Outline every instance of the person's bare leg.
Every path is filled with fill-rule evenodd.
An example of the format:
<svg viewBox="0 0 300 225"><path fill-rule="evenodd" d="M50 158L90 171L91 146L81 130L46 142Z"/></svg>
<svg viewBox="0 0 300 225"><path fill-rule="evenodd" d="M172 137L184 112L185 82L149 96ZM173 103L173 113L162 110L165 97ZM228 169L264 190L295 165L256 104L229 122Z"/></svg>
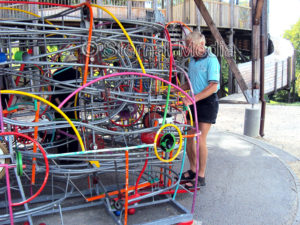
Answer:
<svg viewBox="0 0 300 225"><path fill-rule="evenodd" d="M190 169L194 172L196 172L196 144L194 140L194 138L187 138L187 144L186 149L190 165ZM195 131L196 130L192 129L188 131L187 134L190 135L195 133Z"/></svg>
<svg viewBox="0 0 300 225"><path fill-rule="evenodd" d="M199 137L200 141L199 142L199 171L198 176L203 177L205 177L206 166L208 150L207 149L207 141L206 141L208 133L210 129L211 125L210 123L204 123L200 122L199 125L199 130L201 131L201 135Z"/></svg>
<svg viewBox="0 0 300 225"><path fill-rule="evenodd" d="M199 130L201 131L201 135L199 137L199 169L198 176L201 177L205 177L206 166L207 158L207 154L208 154L206 142L207 135L210 129L211 126L212 125L208 123L204 123L200 122L199 125ZM189 159L191 164L192 166L193 165L195 169L193 170L193 168L191 165L191 169L195 172L196 170L196 145L194 145L195 147L189 149L190 153L189 151L190 156ZM194 186L193 182L189 182L185 184L188 187L192 187Z"/></svg>
<svg viewBox="0 0 300 225"><path fill-rule="evenodd" d="M196 145L194 139L195 138L187 138L187 143L186 150L190 165L190 169L195 173L196 173ZM196 133L194 129L190 129L187 133L189 135ZM184 173L183 176L184 177L186 178L189 177L189 173ZM188 124L190 124L190 121L188 121Z"/></svg>

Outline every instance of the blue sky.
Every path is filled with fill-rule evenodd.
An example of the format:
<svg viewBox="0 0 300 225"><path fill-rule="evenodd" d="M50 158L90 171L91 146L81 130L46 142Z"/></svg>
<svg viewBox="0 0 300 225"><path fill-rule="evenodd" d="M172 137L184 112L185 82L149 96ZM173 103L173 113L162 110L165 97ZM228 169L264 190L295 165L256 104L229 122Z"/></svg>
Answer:
<svg viewBox="0 0 300 225"><path fill-rule="evenodd" d="M269 26L269 31L272 36L282 36L284 33L284 31L290 29L292 25L296 23L300 18L300 0L269 0L269 22L270 28Z"/></svg>

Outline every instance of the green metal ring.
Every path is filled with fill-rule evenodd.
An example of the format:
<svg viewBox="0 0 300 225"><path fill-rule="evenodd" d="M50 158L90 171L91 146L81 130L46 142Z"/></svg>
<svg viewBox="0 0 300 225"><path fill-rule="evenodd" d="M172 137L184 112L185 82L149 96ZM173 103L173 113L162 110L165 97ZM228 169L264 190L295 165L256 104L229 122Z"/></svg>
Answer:
<svg viewBox="0 0 300 225"><path fill-rule="evenodd" d="M160 140L160 147L166 152L170 152L174 149L176 142L176 138L174 134L170 133L167 133L163 135ZM171 143L171 147L170 145Z"/></svg>
<svg viewBox="0 0 300 225"><path fill-rule="evenodd" d="M18 151L17 150L16 155L17 171L18 176L22 176L23 174L23 167L22 156L20 152Z"/></svg>

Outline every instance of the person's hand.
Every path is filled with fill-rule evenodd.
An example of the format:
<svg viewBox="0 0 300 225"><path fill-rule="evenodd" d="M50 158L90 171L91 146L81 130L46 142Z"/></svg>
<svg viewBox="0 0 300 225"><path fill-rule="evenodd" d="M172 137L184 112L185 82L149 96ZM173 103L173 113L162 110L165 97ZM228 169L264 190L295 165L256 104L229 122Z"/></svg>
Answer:
<svg viewBox="0 0 300 225"><path fill-rule="evenodd" d="M182 98L182 101L185 106L193 105L192 104L192 103L187 97L183 97L185 98Z"/></svg>

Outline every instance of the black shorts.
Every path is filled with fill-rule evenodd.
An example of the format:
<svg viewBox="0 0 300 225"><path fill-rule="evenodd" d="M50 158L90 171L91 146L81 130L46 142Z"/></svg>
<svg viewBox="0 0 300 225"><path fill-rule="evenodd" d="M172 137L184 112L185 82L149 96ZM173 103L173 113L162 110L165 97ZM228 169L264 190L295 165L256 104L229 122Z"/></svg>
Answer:
<svg viewBox="0 0 300 225"><path fill-rule="evenodd" d="M197 102L196 103L197 112L198 122L202 122L206 123L215 124L218 112L219 106L218 97L216 93L215 93L210 96L204 99ZM194 107L192 104L190 107L193 118L194 122L195 120L194 111ZM187 119L188 120L190 120L190 117L188 112Z"/></svg>

